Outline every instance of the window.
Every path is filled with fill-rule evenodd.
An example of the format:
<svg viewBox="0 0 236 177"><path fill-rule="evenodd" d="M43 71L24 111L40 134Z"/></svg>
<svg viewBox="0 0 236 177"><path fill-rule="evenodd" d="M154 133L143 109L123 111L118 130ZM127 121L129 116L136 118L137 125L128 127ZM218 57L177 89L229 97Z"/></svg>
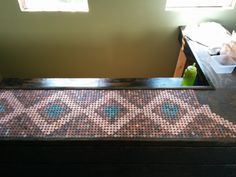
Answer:
<svg viewBox="0 0 236 177"><path fill-rule="evenodd" d="M33 12L44 11L54 11L71 12L88 12L89 10L88 4L88 0L18 0L20 7L21 11Z"/></svg>
<svg viewBox="0 0 236 177"><path fill-rule="evenodd" d="M229 9L233 9L235 5L236 0L167 0L166 7L167 11L169 9L175 9L182 8L180 9L187 8L218 8Z"/></svg>

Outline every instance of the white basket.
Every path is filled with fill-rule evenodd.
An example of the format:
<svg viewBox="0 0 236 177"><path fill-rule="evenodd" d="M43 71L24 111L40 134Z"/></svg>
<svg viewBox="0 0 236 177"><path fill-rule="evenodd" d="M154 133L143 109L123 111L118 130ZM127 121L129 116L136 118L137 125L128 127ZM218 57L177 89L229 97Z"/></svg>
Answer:
<svg viewBox="0 0 236 177"><path fill-rule="evenodd" d="M215 56L211 56L211 59L210 64L216 73L232 73L235 67L236 67L236 63L230 56L226 55L217 55Z"/></svg>

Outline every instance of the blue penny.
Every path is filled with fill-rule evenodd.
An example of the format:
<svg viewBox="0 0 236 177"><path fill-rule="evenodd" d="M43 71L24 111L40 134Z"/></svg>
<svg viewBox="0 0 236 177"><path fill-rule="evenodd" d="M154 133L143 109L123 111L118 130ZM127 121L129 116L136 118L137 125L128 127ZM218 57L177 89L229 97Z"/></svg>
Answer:
<svg viewBox="0 0 236 177"><path fill-rule="evenodd" d="M176 118L179 112L179 106L177 104L165 103L161 106L161 109L162 113L163 113L168 117L172 118Z"/></svg>
<svg viewBox="0 0 236 177"><path fill-rule="evenodd" d="M61 105L55 104L53 105L49 105L51 106L47 107L45 111L47 115L51 118L57 118L65 111L65 107L64 109Z"/></svg>
<svg viewBox="0 0 236 177"><path fill-rule="evenodd" d="M107 116L112 119L116 118L119 114L121 112L121 108L120 107L115 105L110 105L112 106L108 106L104 108L104 111Z"/></svg>
<svg viewBox="0 0 236 177"><path fill-rule="evenodd" d="M1 102L0 104L0 113L4 113L5 111L5 107Z"/></svg>

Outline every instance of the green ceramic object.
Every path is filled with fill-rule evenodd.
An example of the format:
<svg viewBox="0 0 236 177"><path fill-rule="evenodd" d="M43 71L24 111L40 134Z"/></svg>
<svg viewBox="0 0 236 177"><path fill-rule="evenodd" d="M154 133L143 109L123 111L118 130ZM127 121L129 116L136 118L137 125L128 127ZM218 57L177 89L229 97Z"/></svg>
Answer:
<svg viewBox="0 0 236 177"><path fill-rule="evenodd" d="M197 64L195 62L192 66L188 66L185 70L182 83L181 85L184 86L192 86L194 85L197 74L197 69L195 65Z"/></svg>

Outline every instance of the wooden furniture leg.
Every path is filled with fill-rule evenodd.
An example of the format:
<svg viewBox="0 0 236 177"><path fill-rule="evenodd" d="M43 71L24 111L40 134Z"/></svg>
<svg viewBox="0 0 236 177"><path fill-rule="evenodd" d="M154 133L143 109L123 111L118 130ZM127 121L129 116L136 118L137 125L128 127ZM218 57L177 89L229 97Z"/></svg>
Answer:
<svg viewBox="0 0 236 177"><path fill-rule="evenodd" d="M184 55L184 51L185 43L183 39L182 41L182 46L180 50L178 59L174 75L174 77L182 77L186 63L187 59L185 53Z"/></svg>

